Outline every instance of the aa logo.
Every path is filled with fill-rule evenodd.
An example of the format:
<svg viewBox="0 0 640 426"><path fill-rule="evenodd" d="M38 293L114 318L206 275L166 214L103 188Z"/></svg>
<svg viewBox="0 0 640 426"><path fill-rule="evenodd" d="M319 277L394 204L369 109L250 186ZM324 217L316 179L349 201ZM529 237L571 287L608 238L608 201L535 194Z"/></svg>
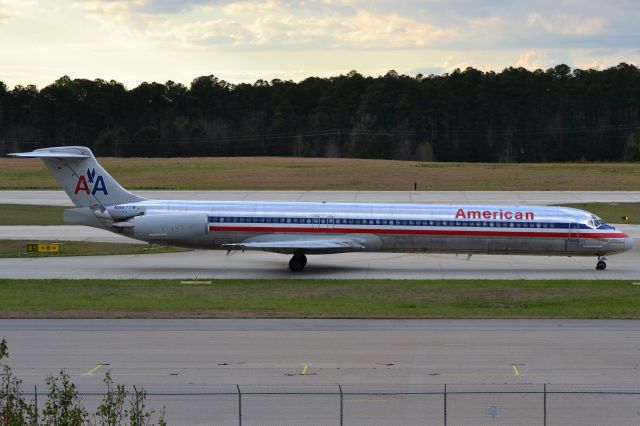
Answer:
<svg viewBox="0 0 640 426"><path fill-rule="evenodd" d="M109 195L102 175L99 175L96 177L95 169L87 169L86 175L81 175L78 179L74 193L77 194L82 191L89 195L89 194L94 195L98 192L102 192L104 195Z"/></svg>

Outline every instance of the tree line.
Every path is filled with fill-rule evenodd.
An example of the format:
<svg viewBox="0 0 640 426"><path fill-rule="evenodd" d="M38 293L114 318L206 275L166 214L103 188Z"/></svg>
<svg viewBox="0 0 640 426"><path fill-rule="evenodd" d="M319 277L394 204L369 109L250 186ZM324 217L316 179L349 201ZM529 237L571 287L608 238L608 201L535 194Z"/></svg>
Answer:
<svg viewBox="0 0 640 426"><path fill-rule="evenodd" d="M429 161L512 162L585 161L640 161L640 71L636 66L622 63L604 70L571 69L567 64L534 71L512 67L499 72L484 72L473 68L459 69L447 74L411 77L391 71L381 77L366 77L356 72L329 78L311 77L299 82L278 80L231 84L212 75L197 77L188 86L171 81L164 83L143 83L131 89L116 81L62 78L41 89L31 85L18 85L11 89L0 81L0 154L55 145L86 145L102 156L297 156L374 158Z"/></svg>

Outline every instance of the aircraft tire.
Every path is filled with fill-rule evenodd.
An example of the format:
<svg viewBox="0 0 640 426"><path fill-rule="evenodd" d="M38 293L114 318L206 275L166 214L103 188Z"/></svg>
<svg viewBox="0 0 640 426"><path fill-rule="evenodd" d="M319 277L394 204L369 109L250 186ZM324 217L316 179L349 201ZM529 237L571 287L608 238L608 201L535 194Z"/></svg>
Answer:
<svg viewBox="0 0 640 426"><path fill-rule="evenodd" d="M596 269L599 270L605 270L606 268L606 262L605 262L601 260L597 262Z"/></svg>
<svg viewBox="0 0 640 426"><path fill-rule="evenodd" d="M306 255L302 254L295 254L291 259L289 263L289 268L291 271L298 272L302 271L306 265L307 261Z"/></svg>

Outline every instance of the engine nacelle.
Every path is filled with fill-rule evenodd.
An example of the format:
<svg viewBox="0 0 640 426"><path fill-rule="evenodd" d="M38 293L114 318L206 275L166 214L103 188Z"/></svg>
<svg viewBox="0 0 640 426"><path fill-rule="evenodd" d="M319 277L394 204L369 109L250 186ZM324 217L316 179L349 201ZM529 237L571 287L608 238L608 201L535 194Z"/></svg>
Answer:
<svg viewBox="0 0 640 426"><path fill-rule="evenodd" d="M200 237L206 235L208 231L208 219L206 214L200 213L178 213L176 214L165 214L137 216L132 219L133 225L133 234L135 237L147 240L161 240L166 241L187 239Z"/></svg>

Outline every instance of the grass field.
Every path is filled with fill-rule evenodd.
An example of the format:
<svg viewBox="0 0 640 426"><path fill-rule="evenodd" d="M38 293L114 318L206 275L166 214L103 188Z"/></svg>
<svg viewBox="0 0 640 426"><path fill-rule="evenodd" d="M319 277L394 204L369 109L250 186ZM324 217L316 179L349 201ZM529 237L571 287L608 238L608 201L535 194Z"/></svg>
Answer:
<svg viewBox="0 0 640 426"><path fill-rule="evenodd" d="M0 318L25 318L111 318L115 317L228 318L259 317L300 318L620 318L640 318L640 285L627 281L530 281L474 280L424 281L402 280L374 281L360 280L225 280L184 284L171 280L0 280Z"/></svg>
<svg viewBox="0 0 640 426"><path fill-rule="evenodd" d="M63 211L66 207L54 206L26 205L7 204L0 204L0 226L15 225L63 225Z"/></svg>
<svg viewBox="0 0 640 426"><path fill-rule="evenodd" d="M132 244L94 242L74 241L34 241L12 240L0 240L0 258L31 257L48 257L71 256L112 255L137 254L160 253L186 251L184 249L154 245ZM26 247L27 243L60 243L60 253L28 253Z"/></svg>
<svg viewBox="0 0 640 426"><path fill-rule="evenodd" d="M537 164L429 163L384 160L306 158L254 158L233 157L229 158L175 158L157 159L135 158L99 158L100 163L124 186L131 189L256 190L412 190L415 182L421 190L640 190L640 164L611 164L587 163ZM59 189L57 185L42 163L36 159L18 159L0 158L0 189Z"/></svg>

